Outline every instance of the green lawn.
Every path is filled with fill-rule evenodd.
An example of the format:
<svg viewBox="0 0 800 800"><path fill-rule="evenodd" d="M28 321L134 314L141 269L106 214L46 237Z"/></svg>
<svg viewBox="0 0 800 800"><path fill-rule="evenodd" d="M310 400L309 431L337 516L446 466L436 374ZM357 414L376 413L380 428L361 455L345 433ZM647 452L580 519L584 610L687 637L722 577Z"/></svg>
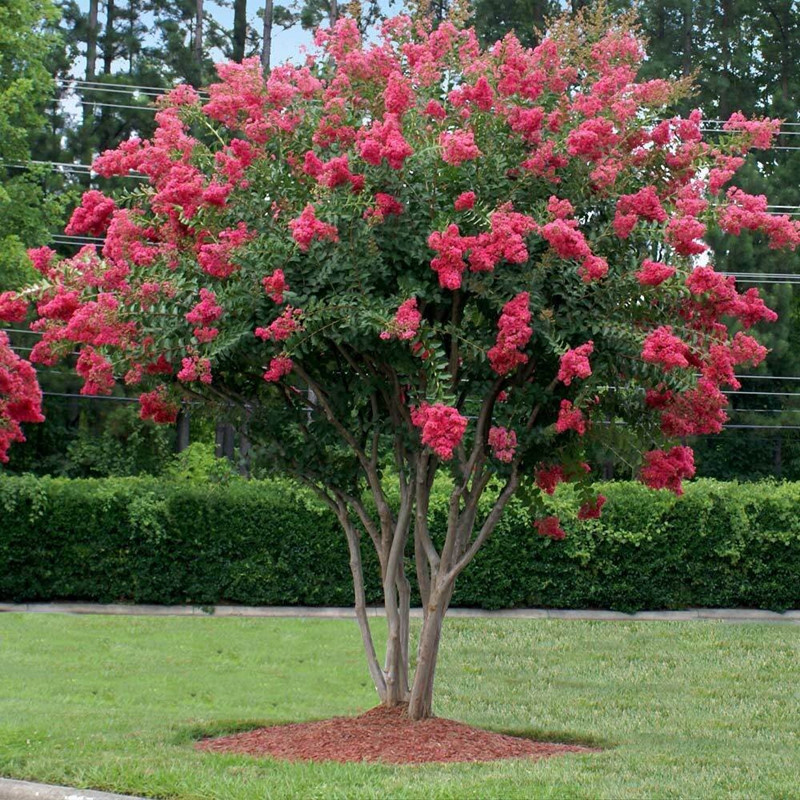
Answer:
<svg viewBox="0 0 800 800"><path fill-rule="evenodd" d="M158 798L218 798L222 800L260 800L264 798L690 798L800 798L800 627L697 622L683 623L448 620L438 678L437 713L480 726L556 740L596 743L607 747L602 753L561 757L537 762L515 761L423 767L289 763L194 752L193 735L253 725L358 713L374 705L355 622L320 620L161 618L0 614L0 775L126 792Z"/></svg>

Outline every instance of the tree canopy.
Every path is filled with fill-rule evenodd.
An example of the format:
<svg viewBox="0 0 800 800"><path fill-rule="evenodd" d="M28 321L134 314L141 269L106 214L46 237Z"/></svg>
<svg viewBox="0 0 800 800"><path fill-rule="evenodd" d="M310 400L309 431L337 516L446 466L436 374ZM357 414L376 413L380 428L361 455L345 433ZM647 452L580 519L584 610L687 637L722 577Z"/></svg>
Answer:
<svg viewBox="0 0 800 800"><path fill-rule="evenodd" d="M687 81L636 77L646 53L628 17L612 20L601 10L558 20L533 50L510 34L484 50L473 30L403 15L384 22L378 43L365 40L355 19L345 18L315 36L320 52L299 66L277 66L265 78L258 58L220 65L206 98L182 85L161 100L152 138L132 138L98 156L92 168L103 177L140 175L142 185L112 197L90 189L72 216L67 231L106 239L66 259L43 247L30 253L41 280L25 292L0 294L0 319L22 321L34 300L41 339L30 355L34 363L52 365L79 347L76 369L88 394L109 393L118 381L140 388L141 416L159 422L174 421L183 399L235 406L271 468L308 484L337 513L350 545L357 609L372 678L383 703L409 702L412 717L429 715L441 625L456 579L495 528L512 496L527 502L538 535L563 539L560 519L543 514L541 497L565 480L578 484L582 520L600 515L604 499L591 488L593 446L610 443L639 465L643 482L680 493L682 480L695 474L692 453L679 439L721 430L739 365L759 365L767 351L747 330L775 317L753 288L740 293L734 279L716 271L705 239L714 232L763 236L772 249L797 247L800 227L790 216L770 214L765 197L728 186L750 148L769 148L780 122L731 114L712 144L704 141L700 111L677 117L670 110L688 91ZM380 560L389 629L386 660L379 664L366 617L359 550L361 531L371 538ZM36 388L25 362L8 355L3 452L36 413ZM411 539L425 614L413 684L409 677L409 587L403 557ZM427 526L430 491L437 474L452 483L446 539L434 543Z"/></svg>

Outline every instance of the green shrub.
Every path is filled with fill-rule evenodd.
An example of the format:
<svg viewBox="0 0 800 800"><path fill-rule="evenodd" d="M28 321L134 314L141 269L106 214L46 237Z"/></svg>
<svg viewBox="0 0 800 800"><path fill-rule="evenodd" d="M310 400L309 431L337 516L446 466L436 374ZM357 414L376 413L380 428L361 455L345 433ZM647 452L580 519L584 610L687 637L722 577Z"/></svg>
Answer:
<svg viewBox="0 0 800 800"><path fill-rule="evenodd" d="M0 600L23 602L70 600L113 602L278 605L350 605L352 594L346 542L333 516L308 493L284 481L235 481L225 484L134 478L76 480L25 476L0 478ZM535 535L521 505L512 504L495 533L457 583L452 605L489 608L517 607L606 608L625 610L690 607L741 606L781 609L800 606L800 484L781 483L739 484L702 480L689 485L682 499L628 482L602 486L608 499L602 520L567 524L568 538L560 543ZM447 493L436 490L431 503L432 529L441 535L447 510ZM551 498L553 511L574 520L576 502L568 486ZM376 561L365 546L369 599L376 603L381 596ZM412 553L407 554L408 570L414 569Z"/></svg>

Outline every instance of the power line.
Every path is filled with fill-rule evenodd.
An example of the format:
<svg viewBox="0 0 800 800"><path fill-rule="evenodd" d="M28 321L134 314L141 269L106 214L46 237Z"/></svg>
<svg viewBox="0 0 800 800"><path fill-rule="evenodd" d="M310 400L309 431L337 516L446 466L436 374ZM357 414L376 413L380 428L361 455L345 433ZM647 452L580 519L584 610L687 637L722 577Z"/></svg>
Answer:
<svg viewBox="0 0 800 800"><path fill-rule="evenodd" d="M87 100L84 102L88 105L116 109L124 109L142 111L149 111L156 112L161 110L152 105L143 105L139 106L120 104L115 104L91 100ZM49 101L52 104L64 103L64 98L57 98Z"/></svg>
<svg viewBox="0 0 800 800"><path fill-rule="evenodd" d="M55 78L55 83L92 86L101 88L110 86L116 89L132 90L131 93L143 91L164 94L169 92L181 85L187 85L182 83L172 87L158 87L120 83L116 83L111 84L98 81L89 81L82 79L73 79ZM202 96L208 96L208 91L195 89L198 95Z"/></svg>

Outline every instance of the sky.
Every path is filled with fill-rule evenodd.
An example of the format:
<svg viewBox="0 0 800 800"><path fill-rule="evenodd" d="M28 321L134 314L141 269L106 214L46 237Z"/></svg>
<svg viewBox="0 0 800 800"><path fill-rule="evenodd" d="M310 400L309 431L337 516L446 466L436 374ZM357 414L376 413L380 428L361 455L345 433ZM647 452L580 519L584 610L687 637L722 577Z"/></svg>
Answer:
<svg viewBox="0 0 800 800"><path fill-rule="evenodd" d="M276 64L289 60L296 62L302 59L302 48L312 46L312 32L303 30L299 24L286 30L277 26L273 27L272 55L272 63ZM212 17L225 29L231 30L233 26L233 8L220 5L212 0L206 0L204 7L206 15ZM248 25L260 34L262 29L262 22L258 14L264 7L263 0L248 0L247 8ZM399 8L402 4L397 0L380 0L380 4L384 12ZM88 12L89 0L78 0L78 4L82 11ZM81 59L80 63L76 62L76 77L82 77L80 70L84 67ZM282 4L291 7L298 5L297 0L285 0ZM100 25L103 25L103 0L100 1ZM223 55L218 52L217 57L221 60Z"/></svg>

